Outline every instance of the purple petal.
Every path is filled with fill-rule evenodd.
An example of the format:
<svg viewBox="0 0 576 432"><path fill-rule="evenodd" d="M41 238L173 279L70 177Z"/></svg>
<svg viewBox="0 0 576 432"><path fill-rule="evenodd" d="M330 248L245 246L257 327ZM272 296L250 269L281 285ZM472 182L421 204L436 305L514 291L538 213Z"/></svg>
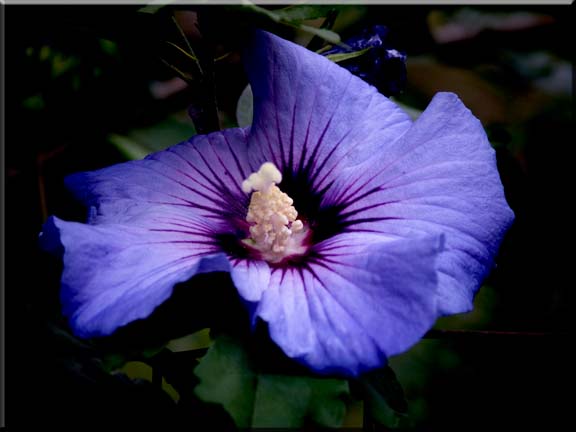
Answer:
<svg viewBox="0 0 576 432"><path fill-rule="evenodd" d="M242 129L230 129L208 135L195 136L189 141L151 155L143 160L127 162L92 172L75 174L67 178L67 185L85 204L92 207L90 223L120 223L129 222L136 215L146 212L149 208L160 205L169 205L185 209L194 214L217 220L244 220L247 211L248 197L240 188L241 183L254 169L248 165L246 153L246 132Z"/></svg>
<svg viewBox="0 0 576 432"><path fill-rule="evenodd" d="M234 270L231 275L232 279L240 294L245 300L251 303L256 303L261 300L263 292L270 284L270 268L267 262L261 260L243 259L233 259L232 262Z"/></svg>
<svg viewBox="0 0 576 432"><path fill-rule="evenodd" d="M439 238L432 237L393 241L360 247L365 237L357 234L341 239L332 239L330 244L317 245L318 255L302 266L269 269L269 277L262 277L262 269L257 269L261 276L253 280L243 279L246 284L260 285L261 299L255 314L268 322L271 337L288 355L320 372L356 375L365 370L379 366L390 356L402 352L418 341L434 322L437 316L435 289L437 285L435 262L441 246ZM334 242L340 241L353 247L343 247L343 254L333 253ZM248 288L239 285L239 279L234 280L240 291ZM237 268L232 268L233 279Z"/></svg>
<svg viewBox="0 0 576 432"><path fill-rule="evenodd" d="M418 235L444 234L446 240L445 249L438 260L439 282L439 307L442 314L465 312L472 308L473 295L493 265L493 260L505 232L513 220L513 214L506 202L496 165L495 154L480 123L453 93L439 93L407 133L398 141L387 143L383 151L361 167L342 173L341 179L324 197L324 206L335 205L342 209L340 213L342 230L350 232L369 232L408 238Z"/></svg>
<svg viewBox="0 0 576 432"><path fill-rule="evenodd" d="M88 225L51 218L45 225L42 235L45 244L62 245L64 266L61 295L64 314L69 317L71 327L78 336L85 337L109 335L117 328L134 320L147 317L156 307L169 297L175 284L189 279L196 274L214 271L229 271L229 261L212 239L210 229L202 219L168 206L156 208L144 217L135 218L130 224L120 224Z"/></svg>
<svg viewBox="0 0 576 432"><path fill-rule="evenodd" d="M411 121L407 115L374 88L334 63L304 48L265 32L256 32L243 55L254 96L254 118L249 139L253 164L258 165L266 161L274 162L286 176L305 176L311 192L321 191L337 178L343 168L357 164L381 151L386 143L395 141L409 128Z"/></svg>
<svg viewBox="0 0 576 432"><path fill-rule="evenodd" d="M107 335L120 326L136 319L146 317L169 296L175 284L187 280L195 274L212 271L228 271L230 266L223 251L222 236L235 237L237 229L245 224L248 196L241 191L240 184L252 171L246 156L246 132L241 129L231 129L207 135L194 137L190 141L151 155L145 159L117 165L97 171L72 175L67 178L67 184L90 208L90 225L65 222L55 218L45 225L45 249L57 251L59 246L64 248L64 271L62 277L62 298L64 310L77 334L85 337Z"/></svg>

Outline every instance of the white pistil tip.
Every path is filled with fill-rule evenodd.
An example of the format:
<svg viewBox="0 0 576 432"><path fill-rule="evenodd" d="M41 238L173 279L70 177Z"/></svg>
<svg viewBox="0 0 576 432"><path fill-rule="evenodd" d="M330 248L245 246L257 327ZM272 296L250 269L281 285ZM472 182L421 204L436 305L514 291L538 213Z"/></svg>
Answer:
<svg viewBox="0 0 576 432"><path fill-rule="evenodd" d="M258 172L251 174L242 184L243 191L247 193L253 191L246 220L251 223L250 234L254 247L262 253L263 258L271 262L277 262L286 256L300 251L301 247L293 238L293 234L302 233L304 229L302 221L296 219L298 214L293 205L293 200L275 185L283 180L280 171L271 162L266 162L260 168ZM302 235L297 236L301 242Z"/></svg>
<svg viewBox="0 0 576 432"><path fill-rule="evenodd" d="M258 172L250 174L250 175L242 184L242 189L245 193L249 193L253 191L258 191L267 192L271 185L280 183L282 179L282 176L280 172L273 163L267 162L262 164Z"/></svg>

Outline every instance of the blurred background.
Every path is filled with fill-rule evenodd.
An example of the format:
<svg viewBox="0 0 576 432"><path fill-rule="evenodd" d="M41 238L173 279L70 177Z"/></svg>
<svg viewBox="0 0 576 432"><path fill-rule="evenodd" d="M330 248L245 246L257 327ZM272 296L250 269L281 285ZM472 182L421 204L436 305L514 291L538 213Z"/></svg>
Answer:
<svg viewBox="0 0 576 432"><path fill-rule="evenodd" d="M137 323L132 332L98 345L73 338L60 311L58 288L60 263L37 249L38 232L49 214L68 220L84 220L87 211L64 189L63 178L70 173L101 168L176 144L210 125L201 119L194 125L195 108L215 95L221 128L237 126L238 101L247 83L236 44L238 28L262 23L262 18L229 7L211 6L175 10L141 11L138 7L68 6L5 7L5 102L6 110L5 183L7 375L7 422L10 427L52 424L63 428L113 423L131 427L181 425L194 429L234 430L229 418L219 406L199 403L186 389L196 385L192 370L199 353L168 357L143 349L215 322L237 308L234 298L224 305L216 303L220 293L199 289L192 295L178 290L176 303L192 302L206 306L194 316L175 305L164 305L151 324ZM477 297L473 313L439 320L437 329L500 332L496 333L437 332L391 362L408 400L408 428L423 430L517 428L530 425L556 431L568 420L569 366L569 318L574 313L568 298L568 284L561 275L564 252L553 240L565 236L565 216L559 216L565 201L554 182L566 182L556 164L574 140L573 83L573 7L405 6L352 6L339 8L331 29L346 39L378 23L389 27L387 43L408 55L406 88L393 98L418 114L438 91L455 91L483 124L495 149L508 201L517 218L504 242L494 270ZM182 32L203 62L205 78L200 84L184 78L197 67L177 46L183 46ZM264 21L274 32L304 45L320 43L309 33L293 26L276 26ZM353 406L343 426L375 431L382 427L363 421L362 405ZM312 28L323 25L325 17L306 21Z"/></svg>

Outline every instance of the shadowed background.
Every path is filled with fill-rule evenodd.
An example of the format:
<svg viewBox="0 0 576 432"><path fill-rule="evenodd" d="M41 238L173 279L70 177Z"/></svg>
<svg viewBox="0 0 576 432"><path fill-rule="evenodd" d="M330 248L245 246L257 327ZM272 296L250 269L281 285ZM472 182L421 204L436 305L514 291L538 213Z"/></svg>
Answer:
<svg viewBox="0 0 576 432"><path fill-rule="evenodd" d="M188 64L164 43L179 35L165 16L139 13L135 7L5 7L6 69L6 202L7 422L10 427L52 425L64 428L114 424L131 428L185 425L192 430L233 430L232 421L219 406L199 402L191 392L197 380L191 371L200 353L142 355L142 349L205 327L231 326L245 318L227 278L201 278L177 288L173 299L161 306L149 322L135 324L109 340L95 346L72 337L60 312L58 289L60 263L37 250L37 236L46 217L53 213L66 220L83 220L86 211L63 187L63 177L73 172L96 169L175 144L196 131L187 111L200 90L186 84L160 58L185 68ZM507 198L517 217L503 245L495 269L478 295L474 313L438 320L438 329L506 331L514 334L437 333L390 362L407 394L412 428L431 430L540 426L551 431L569 419L564 391L569 391L568 320L573 308L567 298L567 284L560 275L564 253L553 240L563 234L565 222L557 218L560 191L550 185L564 180L554 167L574 139L573 122L572 7L409 7L359 6L342 9L333 28L345 38L377 23L390 27L390 42L407 53L407 86L395 100L421 111L436 91L454 91L482 122L495 149ZM235 44L235 20L241 19L218 7L204 7L196 13L181 10L175 15L194 47L219 59L212 65L221 127L235 127L237 101L247 82ZM140 353L132 359L154 359L155 375L147 369L117 369L119 349ZM281 36L306 44L307 35L284 28ZM344 426L359 427L357 407Z"/></svg>

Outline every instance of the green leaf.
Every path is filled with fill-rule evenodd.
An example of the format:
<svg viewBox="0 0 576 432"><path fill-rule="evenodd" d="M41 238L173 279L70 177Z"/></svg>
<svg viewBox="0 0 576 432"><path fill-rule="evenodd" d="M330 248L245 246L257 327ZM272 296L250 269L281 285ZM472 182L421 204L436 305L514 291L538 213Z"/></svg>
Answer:
<svg viewBox="0 0 576 432"><path fill-rule="evenodd" d="M374 421L389 428L397 428L405 426L408 420L408 405L404 395L404 391L393 370L388 365L386 367L367 373L360 377L360 382L364 391L365 407Z"/></svg>
<svg viewBox="0 0 576 432"><path fill-rule="evenodd" d="M239 428L300 428L309 420L323 427L338 427L342 423L346 409L345 401L349 392L347 380L319 377L269 374L259 372L240 340L224 335L218 337L195 371L200 381L195 390L197 396L203 401L220 404L231 416Z"/></svg>
<svg viewBox="0 0 576 432"><path fill-rule="evenodd" d="M252 371L247 354L235 340L224 335L217 338L205 356L195 370L196 376L200 379L200 383L195 389L195 393L201 400L221 404L225 410L229 413L239 429L250 427L256 389L256 374Z"/></svg>
<svg viewBox="0 0 576 432"><path fill-rule="evenodd" d="M170 4L175 2L177 0L152 0L145 6L139 9L138 8L138 12L153 14L157 13L159 10ZM145 3L147 2L142 2Z"/></svg>
<svg viewBox="0 0 576 432"><path fill-rule="evenodd" d="M22 102L23 106L28 109L31 110L39 111L44 109L46 104L43 95L40 93L37 94L29 97Z"/></svg>
<svg viewBox="0 0 576 432"><path fill-rule="evenodd" d="M305 423L306 419L310 419L320 426L336 428L340 426L344 417L346 410L344 399L348 393L348 382L339 379L317 378L298 376L259 374L258 378L252 427L281 428L299 428Z"/></svg>
<svg viewBox="0 0 576 432"><path fill-rule="evenodd" d="M319 37L323 39L332 44L341 45L341 39L339 35L333 31L327 29L323 29L317 28L302 24L295 26L301 30L302 30Z"/></svg>
<svg viewBox="0 0 576 432"><path fill-rule="evenodd" d="M188 139L195 134L195 130L191 122L184 122L175 117L170 117L150 127L139 129L135 129L126 135L112 134L108 136L108 140L121 152L130 160L141 159L151 153L162 150L170 146Z"/></svg>
<svg viewBox="0 0 576 432"><path fill-rule="evenodd" d="M105 371L109 373L118 369L122 367L128 360L126 356L120 353L112 353L105 355L102 359L102 366Z"/></svg>
<svg viewBox="0 0 576 432"><path fill-rule="evenodd" d="M159 345L161 346L156 346L145 349L141 352L142 357L147 358L145 359L151 358L155 356L164 350L165 346L163 345Z"/></svg>
<svg viewBox="0 0 576 432"><path fill-rule="evenodd" d="M127 159L134 160L142 159L150 153L147 149L140 145L139 143L128 137L116 134L112 134L108 136L108 141L114 145Z"/></svg>
<svg viewBox="0 0 576 432"><path fill-rule="evenodd" d="M296 23L306 20L310 20L328 16L328 15L331 10L343 8L342 6L326 5L295 5L274 11L275 14L285 21Z"/></svg>
<svg viewBox="0 0 576 432"><path fill-rule="evenodd" d="M373 48L369 47L362 50L356 51L349 53L339 53L326 55L325 57L336 63L355 58L361 56Z"/></svg>
<svg viewBox="0 0 576 432"><path fill-rule="evenodd" d="M307 410L308 401L310 397L310 389L302 382L302 378L279 375L259 375L257 382L252 427L263 428L297 428L303 424L303 419Z"/></svg>
<svg viewBox="0 0 576 432"><path fill-rule="evenodd" d="M208 327L191 334L175 339L170 340L166 346L169 351L174 352L178 352L195 351L199 349L205 348L209 346L211 342Z"/></svg>
<svg viewBox="0 0 576 432"><path fill-rule="evenodd" d="M349 397L349 385L347 381L339 379L318 378L313 381L311 386L310 407L309 405L308 416L317 424L326 427L336 428L341 425L345 415L347 406L343 401Z"/></svg>
<svg viewBox="0 0 576 432"><path fill-rule="evenodd" d="M292 12L284 10L276 10L272 11L256 5L249 2L245 1L242 6L231 7L227 9L231 12L237 11L245 15L248 19L252 19L255 23L260 25L264 23L271 24L273 23L292 27L306 32L319 37L332 44L340 45L341 41L340 36L336 33L327 29L321 29L301 23L301 18L295 18L299 15L305 16L306 12ZM317 11L311 16L319 13Z"/></svg>

